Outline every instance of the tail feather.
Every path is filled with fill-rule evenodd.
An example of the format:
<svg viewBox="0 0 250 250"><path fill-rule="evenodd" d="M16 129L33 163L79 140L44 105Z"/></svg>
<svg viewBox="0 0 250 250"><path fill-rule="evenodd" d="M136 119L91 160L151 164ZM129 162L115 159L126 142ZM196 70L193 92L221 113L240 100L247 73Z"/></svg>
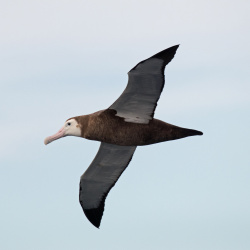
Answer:
<svg viewBox="0 0 250 250"><path fill-rule="evenodd" d="M191 136L199 135L203 135L203 132L197 130L184 128L179 127L175 127L172 131L172 135L174 138L175 139L179 139Z"/></svg>

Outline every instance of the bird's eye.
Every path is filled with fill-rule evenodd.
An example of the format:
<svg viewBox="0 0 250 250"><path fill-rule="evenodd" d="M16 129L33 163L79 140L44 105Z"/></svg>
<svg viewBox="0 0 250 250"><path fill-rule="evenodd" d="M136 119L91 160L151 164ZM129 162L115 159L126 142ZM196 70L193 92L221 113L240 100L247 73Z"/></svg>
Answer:
<svg viewBox="0 0 250 250"><path fill-rule="evenodd" d="M72 124L69 122L66 124L69 126Z"/></svg>

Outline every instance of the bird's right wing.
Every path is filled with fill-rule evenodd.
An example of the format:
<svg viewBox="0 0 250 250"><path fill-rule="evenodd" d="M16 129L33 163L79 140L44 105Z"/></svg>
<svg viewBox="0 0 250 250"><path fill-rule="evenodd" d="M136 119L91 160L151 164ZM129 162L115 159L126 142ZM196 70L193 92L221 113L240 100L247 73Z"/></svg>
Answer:
<svg viewBox="0 0 250 250"><path fill-rule="evenodd" d="M80 192L79 197L80 203L84 212L86 216L89 220L94 226L99 227L103 213L105 200L110 190L115 184L124 170L125 170L133 156L136 146L121 146L110 144L104 143L102 142L98 152L95 158L89 167L81 177L80 186Z"/></svg>
<svg viewBox="0 0 250 250"><path fill-rule="evenodd" d="M160 52L149 58L137 64L134 68L129 71L129 80L127 86L121 96L108 108L116 111L116 116L122 117L127 122L147 124L153 119L155 109L157 105L157 102L163 89L165 81L164 75L164 71L165 67L173 58L179 45L176 45Z"/></svg>

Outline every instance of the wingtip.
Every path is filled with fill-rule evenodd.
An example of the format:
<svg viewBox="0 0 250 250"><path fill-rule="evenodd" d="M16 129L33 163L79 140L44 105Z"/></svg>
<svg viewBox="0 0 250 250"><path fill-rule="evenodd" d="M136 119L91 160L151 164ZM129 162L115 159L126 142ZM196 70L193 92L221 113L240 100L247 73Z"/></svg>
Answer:
<svg viewBox="0 0 250 250"><path fill-rule="evenodd" d="M97 209L85 209L83 210L87 218L92 224L93 225L97 228L99 229L100 227L102 217L103 213L103 210L101 213L100 209L96 208Z"/></svg>
<svg viewBox="0 0 250 250"><path fill-rule="evenodd" d="M177 44L159 52L151 57L152 58L158 58L163 60L164 62L164 67L173 59L179 46L179 44Z"/></svg>
<svg viewBox="0 0 250 250"><path fill-rule="evenodd" d="M170 49L172 49L176 52L180 45L181 44L176 44L178 45L175 45L169 48Z"/></svg>
<svg viewBox="0 0 250 250"><path fill-rule="evenodd" d="M178 44L174 45L162 51L173 50L173 49L177 50L180 45L181 44Z"/></svg>

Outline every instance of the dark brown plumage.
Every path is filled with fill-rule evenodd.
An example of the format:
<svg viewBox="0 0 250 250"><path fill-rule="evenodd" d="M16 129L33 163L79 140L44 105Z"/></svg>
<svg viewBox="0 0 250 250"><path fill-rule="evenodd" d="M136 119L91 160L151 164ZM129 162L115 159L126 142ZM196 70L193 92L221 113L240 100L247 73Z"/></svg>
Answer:
<svg viewBox="0 0 250 250"><path fill-rule="evenodd" d="M92 114L83 116L73 117L80 125L81 131L81 136L86 139L99 141L112 144L123 146L140 146L152 144L161 142L165 141L174 140L190 136L198 135L202 135L202 132L196 130L183 128L175 126L157 119L153 119L147 124L125 122L123 118L116 116L117 111L110 109L105 110L96 112Z"/></svg>

